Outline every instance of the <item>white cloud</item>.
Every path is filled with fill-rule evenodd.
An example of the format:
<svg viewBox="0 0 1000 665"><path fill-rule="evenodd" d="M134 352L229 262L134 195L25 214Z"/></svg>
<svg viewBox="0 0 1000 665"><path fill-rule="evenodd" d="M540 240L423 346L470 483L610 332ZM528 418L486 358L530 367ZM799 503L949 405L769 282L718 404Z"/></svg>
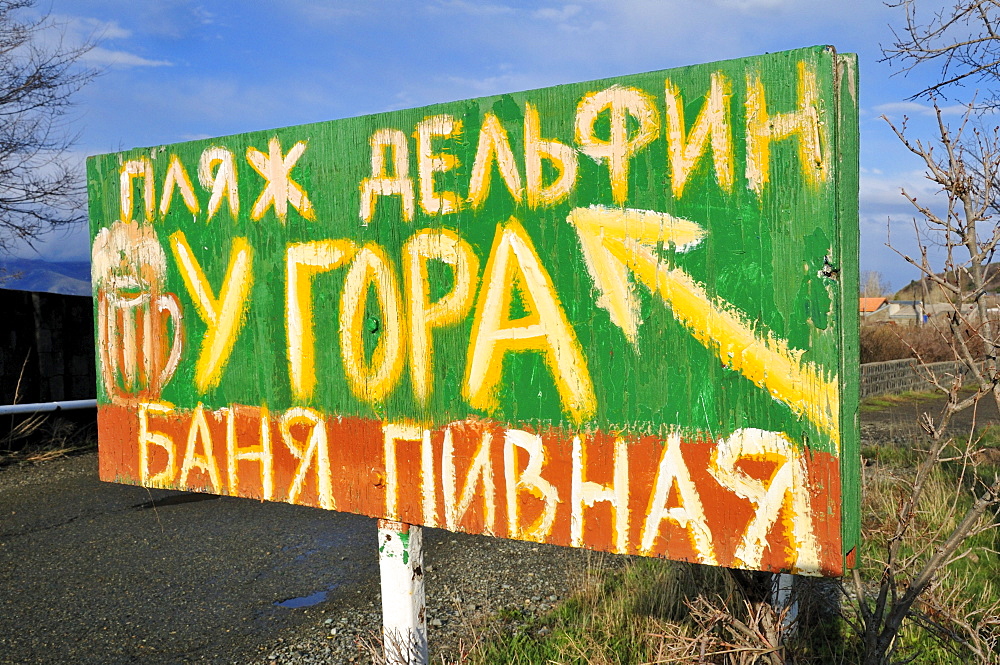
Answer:
<svg viewBox="0 0 1000 665"><path fill-rule="evenodd" d="M903 189L921 203L942 214L947 201L919 169L888 174L878 174L862 171L860 183L860 261L862 270L876 270L888 278L897 289L919 276L919 272L900 255L905 255L920 260L921 252L919 241L923 240L931 265L937 268L943 266L944 257L933 234L929 234L922 215L902 194Z"/></svg>
<svg viewBox="0 0 1000 665"><path fill-rule="evenodd" d="M429 8L435 11L450 12L459 12L472 15L483 16L510 15L516 12L515 8L505 5L489 3L471 2L467 0L438 0Z"/></svg>
<svg viewBox="0 0 1000 665"><path fill-rule="evenodd" d="M921 203L933 203L938 193L939 188L929 181L922 170L915 170L890 174L884 174L876 169L861 174L859 192L861 214L879 214L897 216L914 216L918 213L902 194L904 190L909 195L914 197Z"/></svg>
<svg viewBox="0 0 1000 665"><path fill-rule="evenodd" d="M73 36L76 41L82 42L92 39L102 40L109 39L126 39L132 36L132 31L122 27L117 21L103 21L95 18L65 15L53 15L51 18L55 26L61 27Z"/></svg>
<svg viewBox="0 0 1000 665"><path fill-rule="evenodd" d="M536 10L533 14L534 18L563 22L568 20L573 17L578 15L582 10L581 5L572 4L564 5L560 8L544 8Z"/></svg>
<svg viewBox="0 0 1000 665"><path fill-rule="evenodd" d="M19 258L40 259L52 262L73 261L86 261L90 259L90 237L87 223L78 223L53 230L45 234L40 242L35 242L33 247L22 241L15 241L10 248L10 254Z"/></svg>
<svg viewBox="0 0 1000 665"><path fill-rule="evenodd" d="M874 107L875 111L881 115L885 115L891 117L896 115L925 116L936 116L935 106L911 101L901 101L882 104ZM961 116L968 112L967 105L957 104L940 107L941 115L948 116Z"/></svg>
<svg viewBox="0 0 1000 665"><path fill-rule="evenodd" d="M10 244L7 249L10 254L21 258L40 259L51 261L76 261L89 260L89 232L87 222L47 229L38 240L32 243L23 240L8 238ZM72 150L60 153L44 152L38 154L33 161L40 175L53 175L64 167L77 173L81 181L85 183L85 171L86 151ZM85 200L81 200L81 205L85 205Z"/></svg>
<svg viewBox="0 0 1000 665"><path fill-rule="evenodd" d="M200 28L216 24L215 14L207 10L196 0L156 0L156 2L136 2L133 12L133 21L144 35L162 36L172 39L183 39L202 32Z"/></svg>
<svg viewBox="0 0 1000 665"><path fill-rule="evenodd" d="M151 60L135 54L124 51L108 49L98 46L93 48L79 59L86 64L98 66L133 67L152 67L169 66L174 63L164 60Z"/></svg>
<svg viewBox="0 0 1000 665"><path fill-rule="evenodd" d="M127 50L107 47L103 44L126 41L133 38L133 31L124 27L117 21L104 21L96 18L59 14L52 15L50 23L39 35L45 46L52 49L65 48L77 48L89 43L96 44L79 58L81 63L92 66L135 67L165 66L173 64L167 60L151 59Z"/></svg>

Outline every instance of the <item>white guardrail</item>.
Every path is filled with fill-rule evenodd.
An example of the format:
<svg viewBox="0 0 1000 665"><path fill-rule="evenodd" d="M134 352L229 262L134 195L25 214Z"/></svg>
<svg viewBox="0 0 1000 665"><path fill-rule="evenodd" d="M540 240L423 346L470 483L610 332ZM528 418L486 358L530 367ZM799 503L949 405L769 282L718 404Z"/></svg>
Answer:
<svg viewBox="0 0 1000 665"><path fill-rule="evenodd" d="M16 404L10 405L0 405L0 415L25 414L91 408L96 408L96 399L89 399L87 400L74 400L43 403Z"/></svg>

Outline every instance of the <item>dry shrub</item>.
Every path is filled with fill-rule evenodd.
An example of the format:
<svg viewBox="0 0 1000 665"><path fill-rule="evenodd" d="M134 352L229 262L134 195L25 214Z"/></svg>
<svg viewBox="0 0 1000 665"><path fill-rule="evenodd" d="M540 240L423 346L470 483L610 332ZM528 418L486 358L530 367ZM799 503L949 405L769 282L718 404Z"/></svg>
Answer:
<svg viewBox="0 0 1000 665"><path fill-rule="evenodd" d="M935 318L920 326L900 326L893 323L872 324L862 323L860 330L860 363L879 362L910 358L916 358L924 362L952 361L956 359L954 354L948 322L941 318ZM982 357L983 351L982 339L964 324L962 330L973 356Z"/></svg>
<svg viewBox="0 0 1000 665"><path fill-rule="evenodd" d="M17 462L42 462L67 456L82 451L95 449L97 443L96 422L86 415L78 415L54 416L50 413L36 414L21 416L12 424L8 433L0 437L0 466Z"/></svg>
<svg viewBox="0 0 1000 665"><path fill-rule="evenodd" d="M889 324L883 325L861 324L859 344L860 350L860 363L880 362L912 357L910 350L904 343L898 332L898 326Z"/></svg>
<svg viewBox="0 0 1000 665"><path fill-rule="evenodd" d="M881 653L869 649L867 663L973 663L997 665L1000 661L1000 598L991 568L995 570L997 533L995 508L990 507L995 490L982 487L974 461L990 441L972 438L966 441L923 442L915 439L881 459L877 456L864 467L862 514L864 550L854 583L855 601L846 604L845 617L857 632L855 640L866 645L880 633L886 641ZM901 602L929 571L934 573L920 592L912 594L912 605L902 607ZM977 513L972 510L980 501L970 487L989 499ZM890 624L894 605L900 610L898 624Z"/></svg>

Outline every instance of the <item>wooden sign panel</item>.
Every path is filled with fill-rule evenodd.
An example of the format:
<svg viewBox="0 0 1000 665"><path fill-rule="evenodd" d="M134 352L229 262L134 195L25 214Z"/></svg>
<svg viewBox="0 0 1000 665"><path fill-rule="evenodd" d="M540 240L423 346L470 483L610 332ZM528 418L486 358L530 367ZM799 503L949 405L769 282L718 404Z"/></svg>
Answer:
<svg viewBox="0 0 1000 665"><path fill-rule="evenodd" d="M838 575L857 540L857 128L855 58L816 48L94 157L88 163L98 348L101 476L104 480L284 501L463 531L741 568Z"/></svg>

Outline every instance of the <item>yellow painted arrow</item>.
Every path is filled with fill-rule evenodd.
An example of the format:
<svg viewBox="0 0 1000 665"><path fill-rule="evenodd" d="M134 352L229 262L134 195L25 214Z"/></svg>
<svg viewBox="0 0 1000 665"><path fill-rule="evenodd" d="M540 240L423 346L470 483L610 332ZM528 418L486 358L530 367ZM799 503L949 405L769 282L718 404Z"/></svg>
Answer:
<svg viewBox="0 0 1000 665"><path fill-rule="evenodd" d="M737 371L787 406L797 415L806 417L828 434L839 448L839 408L837 383L825 378L822 370L813 363L801 361L802 351L790 349L785 340L756 332L745 315L724 300L713 298L683 270L669 267L655 255L654 246L659 243L673 244L677 250L684 251L702 240L707 232L696 223L652 211L592 207L574 209L567 218L579 234L588 270L601 293L598 304L608 310L612 320L634 344L639 323L638 307L628 273L662 298L679 322L686 326L697 340L716 354L725 365Z"/></svg>
<svg viewBox="0 0 1000 665"><path fill-rule="evenodd" d="M601 291L597 304L608 310L613 323L621 328L629 341L636 345L639 321L639 309L625 263L608 251L605 242L629 238L644 244L672 243L683 251L699 243L705 235L704 229L696 223L661 213L642 210L594 207L573 209L568 219L577 229L588 270Z"/></svg>

